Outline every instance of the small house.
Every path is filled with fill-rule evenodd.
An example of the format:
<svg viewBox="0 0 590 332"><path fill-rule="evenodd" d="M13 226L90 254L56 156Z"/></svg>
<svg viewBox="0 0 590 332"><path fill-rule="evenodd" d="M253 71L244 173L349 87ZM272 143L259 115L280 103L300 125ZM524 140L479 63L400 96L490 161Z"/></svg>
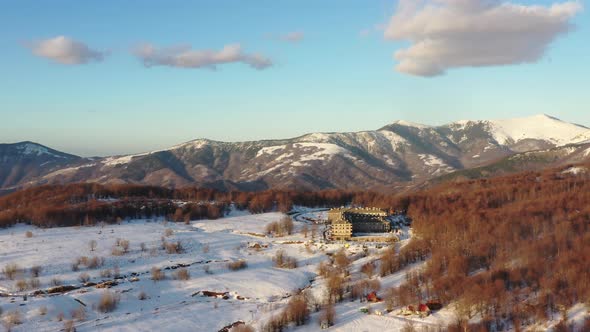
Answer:
<svg viewBox="0 0 590 332"><path fill-rule="evenodd" d="M366 296L367 301L370 302L381 302L382 300L381 298L377 296L376 292L372 291L374 292L372 292Z"/></svg>

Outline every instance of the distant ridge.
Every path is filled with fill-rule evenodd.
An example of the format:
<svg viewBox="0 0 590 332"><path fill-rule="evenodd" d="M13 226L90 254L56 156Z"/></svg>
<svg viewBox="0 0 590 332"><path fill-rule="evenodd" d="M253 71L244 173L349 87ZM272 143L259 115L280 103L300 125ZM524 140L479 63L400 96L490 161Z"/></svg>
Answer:
<svg viewBox="0 0 590 332"><path fill-rule="evenodd" d="M179 144L167 149L138 154L95 158L83 158L54 150L34 142L23 142L11 144L0 144L0 189L49 183L93 182L102 183L136 183L175 187L192 185L205 186L221 189L259 190L271 188L310 190L331 188L400 191L418 187L437 178L448 178L451 173L464 174L467 170L496 165L494 174L530 168L540 168L572 162L584 161L590 158L590 128L566 122L545 113L528 117L499 120L463 120L440 126L430 126L399 120L374 131L318 133L312 133L289 139L265 140L242 142L223 142L206 139L199 139ZM502 162L519 155L529 156ZM535 163L528 159L537 155Z"/></svg>

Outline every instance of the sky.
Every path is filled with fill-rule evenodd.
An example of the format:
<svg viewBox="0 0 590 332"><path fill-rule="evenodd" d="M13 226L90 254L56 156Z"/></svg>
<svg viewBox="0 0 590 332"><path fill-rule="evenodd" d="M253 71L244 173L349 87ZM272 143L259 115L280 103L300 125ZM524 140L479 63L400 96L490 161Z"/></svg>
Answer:
<svg viewBox="0 0 590 332"><path fill-rule="evenodd" d="M294 137L311 132L375 130L396 120L438 125L464 119L501 119L545 113L565 121L590 125L590 16L583 1L514 0L507 2L492 0L396 0L198 1L110 1L50 1L0 0L0 143L32 141L82 156L100 156L143 152L165 148L197 138L236 141Z"/></svg>

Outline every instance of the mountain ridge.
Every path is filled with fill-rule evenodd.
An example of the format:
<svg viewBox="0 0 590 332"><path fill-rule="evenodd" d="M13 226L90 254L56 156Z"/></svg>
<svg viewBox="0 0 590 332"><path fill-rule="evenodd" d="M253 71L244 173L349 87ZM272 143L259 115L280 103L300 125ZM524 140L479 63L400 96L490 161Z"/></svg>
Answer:
<svg viewBox="0 0 590 332"><path fill-rule="evenodd" d="M545 114L528 117L499 120L462 120L439 126L422 125L402 120L395 121L376 130L353 132L331 132L309 133L294 138L236 142L225 142L201 138L178 144L166 149L136 154L89 158L74 156L29 141L12 144L12 153L5 152L7 144L0 144L0 183L2 188L52 183L90 182L107 183L139 183L174 187L191 185L210 186L222 189L256 190L273 188L311 190L331 188L354 189L403 190L453 172L484 166L521 153L548 150L568 145L579 145L590 140L590 131L587 127L566 122ZM560 160L585 160L589 155L581 152L572 152L573 159L558 153Z"/></svg>

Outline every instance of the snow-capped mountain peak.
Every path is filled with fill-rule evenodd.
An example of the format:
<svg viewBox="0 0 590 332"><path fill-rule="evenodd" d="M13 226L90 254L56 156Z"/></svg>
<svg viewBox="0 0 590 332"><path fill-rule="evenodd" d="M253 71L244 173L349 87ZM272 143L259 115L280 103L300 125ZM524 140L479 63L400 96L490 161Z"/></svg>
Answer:
<svg viewBox="0 0 590 332"><path fill-rule="evenodd" d="M424 129L431 128L431 126L417 123L404 120L399 120L395 121L391 124L395 124L407 127L412 127L420 129Z"/></svg>
<svg viewBox="0 0 590 332"><path fill-rule="evenodd" d="M511 142L517 142L521 140L528 139L544 140L552 143L556 145L563 145L581 142L590 137L590 129L582 126L566 122L554 117L544 114L534 115L534 116L501 120L492 120L487 122L491 125L491 132L498 143L503 144L508 144Z"/></svg>

